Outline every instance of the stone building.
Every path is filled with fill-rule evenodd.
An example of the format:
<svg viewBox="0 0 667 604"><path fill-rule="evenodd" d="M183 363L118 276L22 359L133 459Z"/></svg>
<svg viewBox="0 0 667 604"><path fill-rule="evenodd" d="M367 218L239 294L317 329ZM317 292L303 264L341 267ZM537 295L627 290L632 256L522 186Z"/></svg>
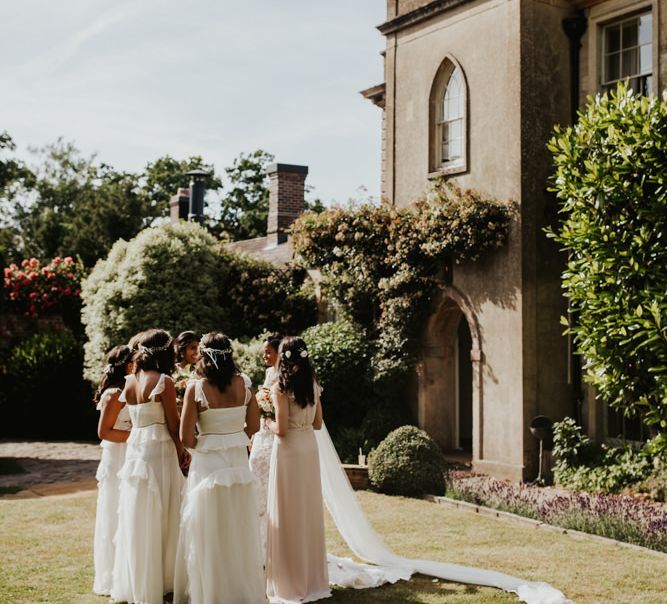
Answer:
<svg viewBox="0 0 667 604"><path fill-rule="evenodd" d="M569 414L580 420L597 440L610 434L608 414L581 386L577 363L558 318L568 312L559 281L564 259L542 230L556 219L556 201L546 188L552 164L546 146L555 124L571 124L577 108L586 98L627 78L637 91L658 93L667 82L667 0L387 0L387 20L377 28L385 37L384 82L361 93L383 110L382 192L386 202L404 207L425 192L431 178L443 176L502 200L515 200L519 209L506 247L477 262L454 265L451 285L443 285L424 331L421 362L417 370L413 410L419 422L446 450L469 449L475 470L514 480L530 479L537 473L537 442L528 429L532 419L541 413L555 421Z"/></svg>

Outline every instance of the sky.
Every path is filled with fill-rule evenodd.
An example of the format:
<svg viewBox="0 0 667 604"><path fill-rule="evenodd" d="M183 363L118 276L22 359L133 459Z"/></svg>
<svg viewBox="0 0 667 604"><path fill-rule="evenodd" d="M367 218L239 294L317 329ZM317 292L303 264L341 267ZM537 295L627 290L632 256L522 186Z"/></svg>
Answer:
<svg viewBox="0 0 667 604"><path fill-rule="evenodd" d="M220 173L240 154L261 148L274 154L276 161L309 166L307 184L315 188L310 195L329 202L380 195L381 110L362 97L358 91L383 82L383 37L375 27L385 19L386 0L131 0L23 0L0 3L0 132L6 129L16 142L19 155L29 159L28 147L39 147L63 137L87 155L96 153L98 159L120 170L139 171L149 162L167 154L180 159L199 154Z"/></svg>

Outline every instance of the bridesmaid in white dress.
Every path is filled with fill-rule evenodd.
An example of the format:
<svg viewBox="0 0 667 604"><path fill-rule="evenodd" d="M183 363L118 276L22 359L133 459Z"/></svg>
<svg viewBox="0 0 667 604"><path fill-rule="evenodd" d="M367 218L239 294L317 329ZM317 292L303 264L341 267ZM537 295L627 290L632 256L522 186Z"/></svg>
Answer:
<svg viewBox="0 0 667 604"><path fill-rule="evenodd" d="M304 340L297 337L286 337L281 342L279 351L278 382L272 389L277 420L268 420L268 426L276 435L272 451L268 495L267 586L267 594L271 603L290 604L310 602L330 596L325 541L323 503L318 448L314 432L322 427L322 410L319 398L319 391Z"/></svg>
<svg viewBox="0 0 667 604"><path fill-rule="evenodd" d="M265 600L265 582L258 530L255 479L249 468L247 450L249 438L259 428L259 411L247 376L239 373L234 362L229 339L223 333L210 333L203 336L200 346L201 357L195 368L200 379L192 380L186 390L180 431L184 444L193 450L183 503L174 596L174 604L262 604Z"/></svg>
<svg viewBox="0 0 667 604"><path fill-rule="evenodd" d="M100 595L110 595L115 551L113 540L118 524L119 482L117 476L125 460L126 442L130 433L131 423L127 406L118 400L125 383L125 377L131 370L131 349L127 346L116 346L107 355L107 363L94 399L101 414L98 426L98 435L101 440L102 453L96 476L98 483L98 492L94 542L94 563L95 573L93 591Z"/></svg>
<svg viewBox="0 0 667 604"><path fill-rule="evenodd" d="M134 374L127 377L120 400L127 403L132 423L132 430L128 443L125 462L119 474L120 482L119 525L116 535L116 547L111 595L114 600L139 604L162 604L165 595L173 591L174 569L179 526L180 494L184 479L179 464L186 465L189 458L179 438L175 390L170 376L174 365L174 353L171 337L167 331L154 329L141 333L134 358Z"/></svg>
<svg viewBox="0 0 667 604"><path fill-rule="evenodd" d="M260 430L255 434L252 440L252 447L249 459L250 467L258 482L258 505L259 523L263 560L266 555L267 525L267 507L268 485L271 451L273 446L274 434L268 427L264 418L260 418ZM267 367L264 382L257 396L270 396L270 390L277 381L278 377L276 366L278 359L278 349L283 336L278 334L274 334L267 337L262 344L262 353L264 362Z"/></svg>

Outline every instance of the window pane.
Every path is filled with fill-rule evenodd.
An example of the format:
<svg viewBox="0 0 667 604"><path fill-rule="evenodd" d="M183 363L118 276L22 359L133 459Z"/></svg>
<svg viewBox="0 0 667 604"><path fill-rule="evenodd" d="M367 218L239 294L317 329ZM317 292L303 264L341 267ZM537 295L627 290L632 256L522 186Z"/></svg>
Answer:
<svg viewBox="0 0 667 604"><path fill-rule="evenodd" d="M638 39L639 19L623 24L622 35L622 44L624 49L638 45Z"/></svg>
<svg viewBox="0 0 667 604"><path fill-rule="evenodd" d="M643 92L644 96L648 96L652 94L653 92L653 80L652 76L647 76L641 79L643 79Z"/></svg>
<svg viewBox="0 0 667 604"><path fill-rule="evenodd" d="M616 25L607 28L606 33L606 47L605 49L606 53L616 52L620 50L620 26Z"/></svg>
<svg viewBox="0 0 667 604"><path fill-rule="evenodd" d="M453 139L450 144L450 155L449 159L452 160L458 159L462 157L462 139Z"/></svg>
<svg viewBox="0 0 667 604"><path fill-rule="evenodd" d="M652 72L652 45L645 45L640 48L640 73L644 74Z"/></svg>
<svg viewBox="0 0 667 604"><path fill-rule="evenodd" d="M620 78L620 53L610 55L606 58L606 62L605 79L607 82L616 80Z"/></svg>
<svg viewBox="0 0 667 604"><path fill-rule="evenodd" d="M639 71L639 66L638 62L639 58L639 53L637 48L629 50L624 50L622 54L622 76L625 77L636 75Z"/></svg>
<svg viewBox="0 0 667 604"><path fill-rule="evenodd" d="M448 143L443 143L442 146L442 163L449 161L449 147Z"/></svg>
<svg viewBox="0 0 667 604"><path fill-rule="evenodd" d="M640 23L639 26L639 44L647 44L652 42L652 16L649 12L649 14L644 15L639 18Z"/></svg>
<svg viewBox="0 0 667 604"><path fill-rule="evenodd" d="M458 120L451 122L449 132L451 139L456 139L462 137L462 120L458 119Z"/></svg>

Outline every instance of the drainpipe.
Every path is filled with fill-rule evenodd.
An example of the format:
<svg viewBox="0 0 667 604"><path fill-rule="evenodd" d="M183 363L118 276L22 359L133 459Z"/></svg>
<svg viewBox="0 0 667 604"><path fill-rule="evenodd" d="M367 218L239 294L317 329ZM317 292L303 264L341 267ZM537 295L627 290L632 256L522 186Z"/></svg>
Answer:
<svg viewBox="0 0 667 604"><path fill-rule="evenodd" d="M576 124L579 105L580 59L581 39L587 28L587 19L580 9L575 16L563 19L562 27L570 42L570 101L571 123ZM578 424L582 424L580 401L582 394L582 376L581 357L575 353L573 336L568 333L568 382L572 385L573 393L573 417ZM568 302L568 320L571 324L576 318Z"/></svg>

